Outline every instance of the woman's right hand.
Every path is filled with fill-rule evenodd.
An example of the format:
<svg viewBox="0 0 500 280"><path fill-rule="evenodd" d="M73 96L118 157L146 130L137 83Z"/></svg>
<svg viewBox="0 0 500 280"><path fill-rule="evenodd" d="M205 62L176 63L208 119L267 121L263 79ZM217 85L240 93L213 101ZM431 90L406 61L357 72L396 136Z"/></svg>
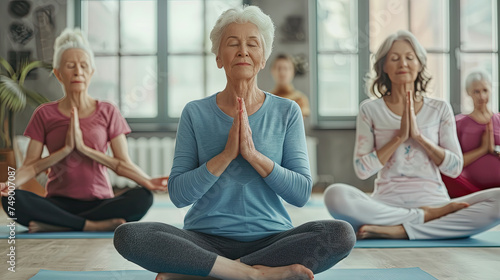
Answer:
<svg viewBox="0 0 500 280"><path fill-rule="evenodd" d="M68 128L66 136L65 145L65 149L69 152L73 151L75 147L75 134L74 129L73 118L71 118Z"/></svg>
<svg viewBox="0 0 500 280"><path fill-rule="evenodd" d="M224 151L228 157L232 160L233 160L237 157L240 152L240 114L239 109L238 107L238 112L234 118L233 123L230 129L227 142Z"/></svg>
<svg viewBox="0 0 500 280"><path fill-rule="evenodd" d="M405 100L405 104L403 112L401 119L400 130L398 136L400 141L403 142L407 140L410 136L410 123L411 103L411 95L410 91L408 91Z"/></svg>

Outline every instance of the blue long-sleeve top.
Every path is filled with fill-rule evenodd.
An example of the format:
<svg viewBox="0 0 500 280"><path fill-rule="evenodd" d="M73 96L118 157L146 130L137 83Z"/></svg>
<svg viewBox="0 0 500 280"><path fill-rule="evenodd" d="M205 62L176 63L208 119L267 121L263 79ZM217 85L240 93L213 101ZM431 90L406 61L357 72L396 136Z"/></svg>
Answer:
<svg viewBox="0 0 500 280"><path fill-rule="evenodd" d="M226 170L218 177L208 171L206 163L224 150L233 119L222 111L216 104L216 94L187 104L182 113L178 127L174 160L169 180L169 192L172 202L178 207L184 207L193 204L184 221L184 229L191 230L247 242L263 238L292 228L291 220L280 198L296 206L303 206L309 199L312 187L312 178L310 173L303 120L299 106L294 102L265 92L266 99L260 109L249 117L249 122L255 147L261 153L275 162L272 172L264 178L240 155L230 163Z"/></svg>

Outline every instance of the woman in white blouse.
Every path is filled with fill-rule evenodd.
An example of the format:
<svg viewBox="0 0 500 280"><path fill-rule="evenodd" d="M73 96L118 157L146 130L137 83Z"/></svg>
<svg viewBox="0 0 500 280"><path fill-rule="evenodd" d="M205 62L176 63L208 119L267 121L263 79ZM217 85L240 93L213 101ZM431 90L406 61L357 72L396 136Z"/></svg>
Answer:
<svg viewBox="0 0 500 280"><path fill-rule="evenodd" d="M440 173L456 178L462 170L463 160L459 143L457 139L454 117L450 106L444 101L423 97L430 78L426 73L426 51L409 31L400 31L390 36L384 41L375 55L374 69L376 74L370 88L373 94L380 98L365 101L361 104L357 121L354 166L357 176L362 179L366 179L378 173L373 194L370 196L356 188L345 184L334 184L325 191L325 203L331 215L336 218L345 220L352 224L357 233L357 239L373 238L413 239L438 239L466 237L489 229L500 223L500 190L496 189L482 191L457 199L451 200L441 179Z"/></svg>

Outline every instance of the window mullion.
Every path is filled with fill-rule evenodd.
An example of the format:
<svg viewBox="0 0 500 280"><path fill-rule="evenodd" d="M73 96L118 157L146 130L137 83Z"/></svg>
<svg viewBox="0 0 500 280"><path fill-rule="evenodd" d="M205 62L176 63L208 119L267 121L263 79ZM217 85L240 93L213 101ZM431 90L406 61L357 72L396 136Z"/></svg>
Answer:
<svg viewBox="0 0 500 280"><path fill-rule="evenodd" d="M204 96L207 96L211 94L208 91L208 82L207 65L207 61L206 44L207 41L205 37L206 36L207 24L207 5L206 1L203 1L203 20L202 25L201 27L204 35L204 39L202 42L202 51L200 55L202 56L203 60L202 64L203 66L203 86Z"/></svg>
<svg viewBox="0 0 500 280"><path fill-rule="evenodd" d="M370 41L369 26L370 14L369 12L370 8L369 1L358 1L358 40L358 88L359 86L358 95L358 101L361 102L367 98L367 94L369 90L366 86L365 79L365 74L370 73L371 68L370 63ZM367 32L359 32L363 30Z"/></svg>
<svg viewBox="0 0 500 280"><path fill-rule="evenodd" d="M461 26L460 19L460 1L448 1L449 17L449 26L454 28L449 28L449 44L450 48L449 53L449 71L450 75L449 80L450 99L449 101L452 106L454 113L456 114L461 112L461 84L460 55L460 35L461 37L460 30Z"/></svg>
<svg viewBox="0 0 500 280"><path fill-rule="evenodd" d="M310 77L313 79L310 83L310 92L312 93L310 96L311 101L310 103L313 114L311 114L311 121L313 125L317 127L320 125L319 106L319 94L318 89L319 89L318 66L318 59L319 55L318 50L318 31L317 24L318 4L318 0L313 1L309 1L309 5L308 9L309 13L309 19L310 49L310 53L314 55L314 59L310 59L310 69L311 73Z"/></svg>
<svg viewBox="0 0 500 280"><path fill-rule="evenodd" d="M157 96L158 100L158 122L170 122L173 120L168 115L169 102L168 93L168 36L166 35L168 31L168 18L164 15L168 15L168 1L157 1L158 8L157 11L157 42L158 46L157 57L157 88L158 92Z"/></svg>

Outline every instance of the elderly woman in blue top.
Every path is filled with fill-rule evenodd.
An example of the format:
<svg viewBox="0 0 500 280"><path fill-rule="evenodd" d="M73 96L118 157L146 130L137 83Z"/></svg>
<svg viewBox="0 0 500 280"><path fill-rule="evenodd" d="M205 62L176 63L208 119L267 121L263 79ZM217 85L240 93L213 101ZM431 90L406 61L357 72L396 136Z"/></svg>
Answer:
<svg viewBox="0 0 500 280"><path fill-rule="evenodd" d="M222 279L313 279L315 274L330 268L349 254L355 242L354 231L350 225L342 221L320 221L307 223L294 228L281 200L302 207L309 199L312 187L301 110L295 102L264 92L257 87L256 78L259 71L264 68L272 48L274 29L271 19L256 7L248 6L244 8L227 10L219 18L210 35L218 68L224 68L228 82L224 90L206 98L189 103L184 109L178 128L174 163L169 181L169 191L172 202L179 207L192 206L185 218L184 230L160 223L130 223L122 225L116 230L114 243L119 253L129 260L149 270L159 273L157 279L191 279L195 276L209 276Z"/></svg>

